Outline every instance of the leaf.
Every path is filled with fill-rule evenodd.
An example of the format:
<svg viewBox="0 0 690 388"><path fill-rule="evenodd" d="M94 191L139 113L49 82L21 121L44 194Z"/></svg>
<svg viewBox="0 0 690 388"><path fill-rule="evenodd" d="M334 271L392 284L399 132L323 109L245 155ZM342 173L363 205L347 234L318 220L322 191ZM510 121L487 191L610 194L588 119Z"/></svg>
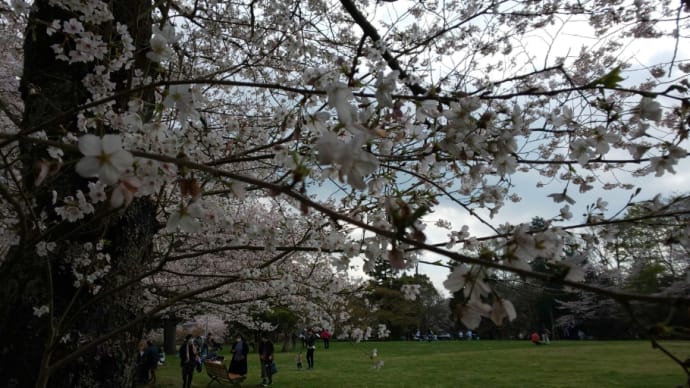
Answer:
<svg viewBox="0 0 690 388"><path fill-rule="evenodd" d="M620 66L618 66L612 70L612 71L593 82L593 85L601 85L608 88L615 88L619 86L618 83L625 79L621 76L621 70Z"/></svg>
<svg viewBox="0 0 690 388"><path fill-rule="evenodd" d="M413 212L407 220L406 224L409 226L413 225L414 223L422 217L429 213L430 213L431 209L429 207L422 205Z"/></svg>

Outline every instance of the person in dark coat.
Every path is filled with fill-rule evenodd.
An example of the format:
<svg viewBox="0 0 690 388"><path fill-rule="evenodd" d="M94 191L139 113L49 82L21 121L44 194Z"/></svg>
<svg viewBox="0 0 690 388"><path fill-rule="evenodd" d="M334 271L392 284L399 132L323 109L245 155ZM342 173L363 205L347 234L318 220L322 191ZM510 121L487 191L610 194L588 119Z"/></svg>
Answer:
<svg viewBox="0 0 690 388"><path fill-rule="evenodd" d="M241 335L237 335L236 340L231 349L232 356L229 367L228 372L231 373L243 376L247 374L248 370L247 361L247 357L249 350L248 344L244 341Z"/></svg>
<svg viewBox="0 0 690 388"><path fill-rule="evenodd" d="M143 360L146 370L147 382L151 381L155 381L155 372L158 366L160 358L160 352L157 346L154 345L152 341L148 340L146 349L143 356Z"/></svg>
<svg viewBox="0 0 690 388"><path fill-rule="evenodd" d="M190 334L186 336L184 343L180 346L179 355L181 364L183 383L183 388L191 388L192 379L197 362L198 352L193 340L193 336Z"/></svg>
<svg viewBox="0 0 690 388"><path fill-rule="evenodd" d="M307 352L306 355L308 369L314 369L314 355L316 347L316 336L313 331L314 330L309 330L307 334L306 341Z"/></svg>
<svg viewBox="0 0 690 388"><path fill-rule="evenodd" d="M272 342L268 338L266 334L262 334L260 343L258 349L259 356L261 364L261 368L262 386L268 386L272 385L272 369L271 365L274 360L274 347Z"/></svg>

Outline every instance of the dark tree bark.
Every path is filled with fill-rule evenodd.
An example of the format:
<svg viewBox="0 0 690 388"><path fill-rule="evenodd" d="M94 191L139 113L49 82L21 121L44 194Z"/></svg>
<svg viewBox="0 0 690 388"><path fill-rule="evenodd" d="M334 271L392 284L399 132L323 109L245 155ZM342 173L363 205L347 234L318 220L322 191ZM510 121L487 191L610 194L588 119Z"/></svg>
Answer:
<svg viewBox="0 0 690 388"><path fill-rule="evenodd" d="M81 190L86 193L88 181L75 173L73 165L68 164L39 186L34 186L34 162L41 159L49 160L45 147L31 144L25 141L20 144L24 188L32 215L46 214L44 223L51 228L40 230L33 224L22 237L21 243L9 255L0 270L0 328L3 338L0 348L0 385L22 387L132 387L138 345L144 325L137 325L112 337L68 362L60 362L94 339L129 323L143 312L140 300L141 288L137 282L111 293L146 267L153 235L157 229L154 204L147 200L135 200L129 207L112 212L106 205L96 211L101 214L72 223L60 222L53 209L61 203L51 204L53 190L59 199ZM44 130L49 139L58 140L71 131L78 137L76 108L90 98L81 81L92 68L92 64L71 64L57 60L50 46L65 39L61 32L49 37L45 28L54 19L67 20L76 15L51 6L47 0L36 0L26 29L24 70L21 84L21 92L25 107L23 130ZM101 26L86 26L109 43L116 43L115 22L127 25L138 49L135 64L130 70L116 73L111 78L121 92L129 87L130 72L138 68L145 71L149 67L145 57L152 26L150 2L138 0L115 0L110 2L116 20ZM76 288L70 262L73 253L86 242L106 241L104 249L111 257L111 271L101 283L102 289L94 295L88 288ZM47 257L38 257L34 246L40 241L55 242L57 248ZM35 307L52 304L53 320L46 315L39 317L34 314ZM79 154L65 155L64 160L78 160ZM113 132L108 128L103 128L104 132Z"/></svg>
<svg viewBox="0 0 690 388"><path fill-rule="evenodd" d="M164 338L164 351L166 355L173 355L177 353L176 344L176 330L177 324L180 320L173 318L167 318L163 320Z"/></svg>

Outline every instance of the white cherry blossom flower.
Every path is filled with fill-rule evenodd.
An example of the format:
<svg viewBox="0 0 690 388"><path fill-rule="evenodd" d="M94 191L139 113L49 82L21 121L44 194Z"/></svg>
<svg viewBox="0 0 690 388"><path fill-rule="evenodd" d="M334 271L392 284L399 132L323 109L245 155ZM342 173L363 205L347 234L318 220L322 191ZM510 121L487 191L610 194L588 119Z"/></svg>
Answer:
<svg viewBox="0 0 690 388"><path fill-rule="evenodd" d="M23 0L12 0L11 2L11 6L15 13L19 14L23 14L28 13L28 12L30 8L30 4Z"/></svg>
<svg viewBox="0 0 690 388"><path fill-rule="evenodd" d="M570 210L570 206L568 205L564 205L560 210L560 216L565 220L570 220L573 216L572 212Z"/></svg>
<svg viewBox="0 0 690 388"><path fill-rule="evenodd" d="M508 318L509 321L513 321L516 317L516 311L512 303L508 299L497 298L494 302L492 308L490 317L493 322L498 326L502 325L504 318Z"/></svg>
<svg viewBox="0 0 690 388"><path fill-rule="evenodd" d="M496 169L498 174L502 176L506 175L510 175L515 173L518 164L516 159L513 155L506 153L499 153L494 157L493 164Z"/></svg>
<svg viewBox="0 0 690 388"><path fill-rule="evenodd" d="M64 206L55 207L55 213L65 220L69 222L74 222L84 217L84 213L79 206L79 202L75 198L71 196L64 197Z"/></svg>
<svg viewBox="0 0 690 388"><path fill-rule="evenodd" d="M100 180L95 182L89 182L88 187L89 187L89 191L88 195L92 203L98 203L106 200L107 196L105 192L106 185L104 185Z"/></svg>
<svg viewBox="0 0 690 388"><path fill-rule="evenodd" d="M583 139L577 139L572 142L570 147L571 151L570 153L570 157L577 160L579 164L583 166L587 164L590 159L594 156L594 154L589 145L587 140Z"/></svg>
<svg viewBox="0 0 690 388"><path fill-rule="evenodd" d="M43 257L47 256L48 252L53 250L56 244L53 242L48 243L44 241L41 241L36 244L35 249L38 256Z"/></svg>
<svg viewBox="0 0 690 388"><path fill-rule="evenodd" d="M417 122L424 122L428 118L434 118L439 117L440 113L438 109L438 102L433 100L425 100L417 104L416 114L415 114Z"/></svg>
<svg viewBox="0 0 690 388"><path fill-rule="evenodd" d="M129 176L120 180L117 186L115 186L111 195L110 205L114 208L118 208L124 205L126 207L131 203L141 184L140 180L138 178Z"/></svg>
<svg viewBox="0 0 690 388"><path fill-rule="evenodd" d="M552 198L554 202L559 203L564 202L564 201L571 205L575 204L576 203L565 191L561 193L553 193L546 196Z"/></svg>
<svg viewBox="0 0 690 388"><path fill-rule="evenodd" d="M340 82L330 84L327 90L328 104L336 110L339 121L346 127L351 127L355 122L355 118L352 106L349 101L354 98L352 92L348 86Z"/></svg>
<svg viewBox="0 0 690 388"><path fill-rule="evenodd" d="M88 134L79 138L79 150L85 155L76 165L76 171L83 177L97 177L107 185L111 185L115 184L123 173L132 166L133 160L132 154L122 149L121 137L110 134L100 138L94 135Z"/></svg>
<svg viewBox="0 0 690 388"><path fill-rule="evenodd" d="M194 99L192 91L187 85L171 85L165 98L162 105L166 108L176 107L179 115L179 120L185 120L188 118L192 120L196 120L199 118L199 114L194 107Z"/></svg>
<svg viewBox="0 0 690 388"><path fill-rule="evenodd" d="M201 225L198 219L204 217L204 211L200 201L194 201L188 205L179 207L175 212L171 214L166 226L167 231L172 232L179 228L181 231L189 233L195 233L201 230Z"/></svg>
<svg viewBox="0 0 690 388"><path fill-rule="evenodd" d="M462 289L465 285L467 281L467 277L469 273L469 268L464 264L458 264L454 269L447 277L443 284L446 289L452 293L454 293Z"/></svg>
<svg viewBox="0 0 690 388"><path fill-rule="evenodd" d="M150 40L150 45L151 51L147 52L146 57L153 62L160 62L164 59L171 57L174 53L172 49L169 45L168 40L161 34L154 34Z"/></svg>
<svg viewBox="0 0 690 388"><path fill-rule="evenodd" d="M421 290L421 286L418 284L404 284L401 288L401 292L406 300L410 300L412 301L416 300L418 295L419 295Z"/></svg>
<svg viewBox="0 0 690 388"><path fill-rule="evenodd" d="M563 262L569 267L568 272L565 277L565 280L569 281L578 282L584 282L586 273L582 265L577 262L582 262L581 258L572 259L566 260Z"/></svg>
<svg viewBox="0 0 690 388"><path fill-rule="evenodd" d="M74 18L72 18L67 21L63 21L63 32L75 35L84 32L84 28L81 22Z"/></svg>
<svg viewBox="0 0 690 388"><path fill-rule="evenodd" d="M33 312L34 316L39 317L39 318L48 313L49 313L49 308L47 305L43 305L39 307L33 307Z"/></svg>
<svg viewBox="0 0 690 388"><path fill-rule="evenodd" d="M651 98L647 97L643 97L640 102L637 108L638 114L640 118L653 121L657 121L661 120L662 112L660 103Z"/></svg>
<svg viewBox="0 0 690 388"><path fill-rule="evenodd" d="M459 309L458 314L462 323L469 329L476 329L481 322L482 317L488 317L491 313L492 307L487 304L482 302L477 298L473 298L466 304Z"/></svg>
<svg viewBox="0 0 690 388"><path fill-rule="evenodd" d="M608 202L603 200L602 198L598 198L596 202L595 207L602 212L607 210Z"/></svg>
<svg viewBox="0 0 690 388"><path fill-rule="evenodd" d="M661 156L657 157L650 157L650 164L649 169L654 170L655 172L655 176L658 177L662 176L667 171L674 174L676 172L673 167L677 162L677 160L666 156Z"/></svg>
<svg viewBox="0 0 690 388"><path fill-rule="evenodd" d="M392 108L393 106L392 92L396 89L396 81L399 75L399 71L395 70L384 77L383 72L379 72L377 76L376 89L376 98L380 106Z"/></svg>
<svg viewBox="0 0 690 388"><path fill-rule="evenodd" d="M327 132L316 142L316 148L318 152L319 163L324 164L335 164L339 167L340 177L347 177L347 182L356 189L364 190L366 187L364 180L365 176L373 172L378 166L378 160L371 154L362 149L363 141L362 137L355 137L348 143L341 142L332 132Z"/></svg>
<svg viewBox="0 0 690 388"><path fill-rule="evenodd" d="M610 148L610 144L614 143L618 140L618 136L611 133L603 126L598 126L595 130L595 132L589 140L589 144L594 148L594 152L598 154L606 154Z"/></svg>

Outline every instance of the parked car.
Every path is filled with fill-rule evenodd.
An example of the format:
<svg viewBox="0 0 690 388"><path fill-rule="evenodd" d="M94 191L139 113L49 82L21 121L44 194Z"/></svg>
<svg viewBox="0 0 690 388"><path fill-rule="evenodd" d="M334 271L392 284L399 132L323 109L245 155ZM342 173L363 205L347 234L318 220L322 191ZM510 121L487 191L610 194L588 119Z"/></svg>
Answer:
<svg viewBox="0 0 690 388"><path fill-rule="evenodd" d="M443 332L439 334L437 336L438 341L439 340L451 340L454 338L451 333Z"/></svg>

